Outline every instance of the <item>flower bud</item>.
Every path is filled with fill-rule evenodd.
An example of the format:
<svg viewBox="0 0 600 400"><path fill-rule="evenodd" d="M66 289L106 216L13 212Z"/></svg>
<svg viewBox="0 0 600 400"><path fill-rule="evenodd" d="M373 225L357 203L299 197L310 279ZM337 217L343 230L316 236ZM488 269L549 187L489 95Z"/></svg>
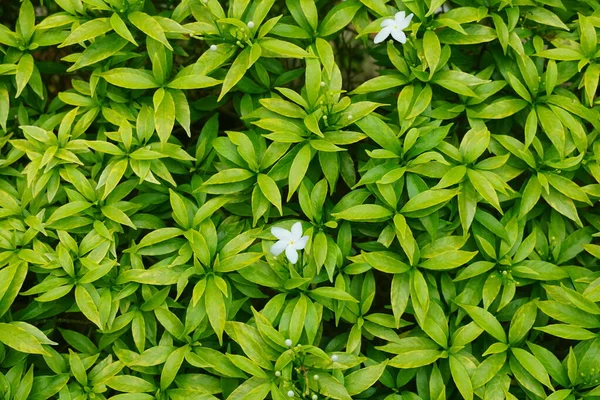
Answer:
<svg viewBox="0 0 600 400"><path fill-rule="evenodd" d="M288 397L293 398L295 395L294 391L292 390L291 390L287 392Z"/></svg>
<svg viewBox="0 0 600 400"><path fill-rule="evenodd" d="M339 356L335 354L331 356L331 360L334 362L337 362L339 360Z"/></svg>
<svg viewBox="0 0 600 400"><path fill-rule="evenodd" d="M249 21L247 24L247 26L251 29L255 27L255 23L253 21Z"/></svg>
<svg viewBox="0 0 600 400"><path fill-rule="evenodd" d="M285 340L285 344L287 347L291 347L293 344L293 343L291 339L287 339Z"/></svg>

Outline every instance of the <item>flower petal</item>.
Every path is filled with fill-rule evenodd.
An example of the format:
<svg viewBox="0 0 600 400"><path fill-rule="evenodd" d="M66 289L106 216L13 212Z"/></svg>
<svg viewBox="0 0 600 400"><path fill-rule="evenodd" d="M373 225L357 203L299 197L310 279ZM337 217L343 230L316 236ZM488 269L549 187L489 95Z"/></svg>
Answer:
<svg viewBox="0 0 600 400"><path fill-rule="evenodd" d="M384 28L375 36L374 41L375 44L378 44L382 42L387 39L387 38L390 34L392 30L392 28L388 26Z"/></svg>
<svg viewBox="0 0 600 400"><path fill-rule="evenodd" d="M402 23L405 19L406 17L406 15L405 11L401 11L397 13L396 13L394 18L396 23L398 24Z"/></svg>
<svg viewBox="0 0 600 400"><path fill-rule="evenodd" d="M285 251L288 246L289 242L284 240L280 240L274 244L270 249L270 251L273 255L277 257L278 256Z"/></svg>
<svg viewBox="0 0 600 400"><path fill-rule="evenodd" d="M402 30L408 27L409 26L414 15L414 14L411 13L405 18L403 20L398 22L398 29Z"/></svg>
<svg viewBox="0 0 600 400"><path fill-rule="evenodd" d="M277 239L282 240L289 241L291 238L291 232L285 229L277 227L271 227L271 232Z"/></svg>
<svg viewBox="0 0 600 400"><path fill-rule="evenodd" d="M406 43L407 38L404 32L398 29L399 30L393 30L391 34L392 34L392 37L397 41L403 44Z"/></svg>
<svg viewBox="0 0 600 400"><path fill-rule="evenodd" d="M301 222L297 222L292 226L291 231L291 240L295 241L299 240L302 236L303 231Z"/></svg>
<svg viewBox="0 0 600 400"><path fill-rule="evenodd" d="M295 241L293 246L296 250L300 250L304 249L309 239L309 236L304 236L299 239L300 240Z"/></svg>
<svg viewBox="0 0 600 400"><path fill-rule="evenodd" d="M296 250L292 246L288 246L285 251L286 256L291 263L294 264L298 261L298 254Z"/></svg>
<svg viewBox="0 0 600 400"><path fill-rule="evenodd" d="M380 26L382 27L386 27L394 24L395 22L395 20L391 18L383 20Z"/></svg>

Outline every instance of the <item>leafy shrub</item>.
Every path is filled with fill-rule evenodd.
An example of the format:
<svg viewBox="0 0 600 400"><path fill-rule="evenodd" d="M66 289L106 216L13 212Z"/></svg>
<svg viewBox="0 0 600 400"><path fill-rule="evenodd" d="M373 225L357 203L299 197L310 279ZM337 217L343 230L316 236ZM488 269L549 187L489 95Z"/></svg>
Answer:
<svg viewBox="0 0 600 400"><path fill-rule="evenodd" d="M600 207L600 119L596 94L600 72L596 27L600 27L599 0L229 0L27 0L1 2L0 13L0 396L5 399L229 400L334 399L436 400L447 399L600 399L600 358Z"/></svg>

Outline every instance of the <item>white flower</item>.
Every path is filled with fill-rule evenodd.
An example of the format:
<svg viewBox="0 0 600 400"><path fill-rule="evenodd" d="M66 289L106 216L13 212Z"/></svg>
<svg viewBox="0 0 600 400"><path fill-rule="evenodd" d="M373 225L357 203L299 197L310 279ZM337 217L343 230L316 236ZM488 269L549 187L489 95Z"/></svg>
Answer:
<svg viewBox="0 0 600 400"><path fill-rule="evenodd" d="M271 233L279 240L269 249L274 256L278 256L285 251L286 256L291 263L294 264L298 261L298 255L297 251L305 248L309 238L308 236L302 236L302 226L299 221L292 226L291 231L282 228L274 227L271 228Z"/></svg>
<svg viewBox="0 0 600 400"><path fill-rule="evenodd" d="M407 38L403 30L408 27L413 17L412 13L407 16L404 11L399 11L401 12L396 13L394 19L390 18L385 20L381 23L382 30L375 36L374 43L376 44L380 43L387 39L391 34L394 39L402 44L406 43Z"/></svg>
<svg viewBox="0 0 600 400"><path fill-rule="evenodd" d="M312 400L318 400L318 396L315 394L311 396Z"/></svg>
<svg viewBox="0 0 600 400"><path fill-rule="evenodd" d="M292 398L296 395L295 394L293 390L289 390L291 391L288 391L287 396L288 394L288 397Z"/></svg>
<svg viewBox="0 0 600 400"><path fill-rule="evenodd" d="M435 13L436 15L441 13L445 13L451 10L451 8L449 4L448 3L444 3L444 4L434 11L434 15Z"/></svg>
<svg viewBox="0 0 600 400"><path fill-rule="evenodd" d="M255 23L253 21L249 21L247 24L247 26L251 29L253 29L255 27Z"/></svg>
<svg viewBox="0 0 600 400"><path fill-rule="evenodd" d="M213 44L213 45L210 46L210 50L213 51L217 51L217 46Z"/></svg>
<svg viewBox="0 0 600 400"><path fill-rule="evenodd" d="M291 347L293 344L293 343L291 339L287 339L285 340L285 344L287 347Z"/></svg>
<svg viewBox="0 0 600 400"><path fill-rule="evenodd" d="M339 360L339 356L335 354L331 356L331 360L334 362L337 362Z"/></svg>

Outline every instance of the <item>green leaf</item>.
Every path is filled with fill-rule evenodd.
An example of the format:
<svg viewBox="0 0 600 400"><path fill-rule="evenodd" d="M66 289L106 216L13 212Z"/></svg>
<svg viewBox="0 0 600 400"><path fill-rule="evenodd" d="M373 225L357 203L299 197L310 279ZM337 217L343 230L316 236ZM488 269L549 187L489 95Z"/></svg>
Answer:
<svg viewBox="0 0 600 400"><path fill-rule="evenodd" d="M45 400L57 394L62 388L66 386L71 375L64 373L63 374L39 376L34 378L32 388L28 399L35 400Z"/></svg>
<svg viewBox="0 0 600 400"><path fill-rule="evenodd" d="M569 31L569 29L561 20L558 16L551 11L545 8L539 7L531 9L525 14L525 18L526 18L539 23L550 26L555 27Z"/></svg>
<svg viewBox="0 0 600 400"><path fill-rule="evenodd" d="M177 77L167 84L168 87L174 89L201 89L211 87L219 84L221 81L211 77L193 74L194 75L185 75Z"/></svg>
<svg viewBox="0 0 600 400"><path fill-rule="evenodd" d="M341 289L334 287L319 287L310 291L310 293L313 295L327 298L355 303L358 303L358 300L357 300L349 294Z"/></svg>
<svg viewBox="0 0 600 400"><path fill-rule="evenodd" d="M340 3L332 8L320 23L318 31L319 37L324 38L332 35L338 32L349 24L362 5L358 0L349 0L348 1Z"/></svg>
<svg viewBox="0 0 600 400"><path fill-rule="evenodd" d="M396 325L398 327L402 316L407 307L410 294L410 278L408 274L395 274L392 280L390 292L392 309Z"/></svg>
<svg viewBox="0 0 600 400"><path fill-rule="evenodd" d="M542 301L538 302L538 308L545 314L558 321L584 328L596 328L600 327L600 317L588 313L581 310L574 306L567 304L562 304L556 301L547 300L549 301Z"/></svg>
<svg viewBox="0 0 600 400"><path fill-rule="evenodd" d="M112 34L96 40L86 49L72 66L68 70L69 72L88 66L99 63L100 62L111 57L120 51L126 46L127 42L126 40Z"/></svg>
<svg viewBox="0 0 600 400"><path fill-rule="evenodd" d="M515 345L522 340L533 326L535 322L537 314L537 306L534 301L530 301L519 308L512 317L509 330L508 341L511 345Z"/></svg>
<svg viewBox="0 0 600 400"><path fill-rule="evenodd" d="M475 189L482 197L502 214L503 212L501 208L497 194L493 186L487 178L483 173L473 169L467 169L467 174L471 183Z"/></svg>
<svg viewBox="0 0 600 400"><path fill-rule="evenodd" d="M96 303L88 291L84 286L80 285L76 285L75 290L75 298L77 305L83 314L92 322L101 329L103 329L103 325L100 318L100 312Z"/></svg>
<svg viewBox="0 0 600 400"><path fill-rule="evenodd" d="M384 362L379 364L360 369L346 376L344 385L351 396L356 395L363 392L375 384L379 379L385 370L387 362Z"/></svg>
<svg viewBox="0 0 600 400"><path fill-rule="evenodd" d="M227 310L224 301L222 292L217 286L214 279L208 278L204 296L205 302L205 306L209 321L220 343L223 343L223 333L227 316Z"/></svg>
<svg viewBox="0 0 600 400"><path fill-rule="evenodd" d="M311 56L308 52L292 43L285 41L277 39L267 37L267 38L260 39L259 43L262 50L262 56L265 57L296 58L300 59L305 58Z"/></svg>
<svg viewBox="0 0 600 400"><path fill-rule="evenodd" d="M473 389L476 389L485 385L497 375L505 364L507 356L507 352L502 352L497 354L492 355L484 360L475 370L472 374L471 378Z"/></svg>
<svg viewBox="0 0 600 400"><path fill-rule="evenodd" d="M544 199L550 206L561 214L574 221L580 226L582 226L582 223L579 217L576 206L571 199L559 192L553 188L550 188L549 192L542 190L542 196Z"/></svg>
<svg viewBox="0 0 600 400"><path fill-rule="evenodd" d="M260 45L254 45L253 48L247 47L237 56L224 79L221 92L218 99L218 102L242 79L246 72L260 55L261 49ZM252 56L253 51L256 52L255 48L258 49L258 56L255 56L253 61Z"/></svg>
<svg viewBox="0 0 600 400"><path fill-rule="evenodd" d="M443 204L449 201L458 194L458 190L454 189L431 189L422 192L411 198L400 211L402 213L409 213L418 211Z"/></svg>
<svg viewBox="0 0 600 400"><path fill-rule="evenodd" d="M0 342L18 351L25 353L34 354L49 355L47 351L43 349L42 345L36 337L24 329L9 323L0 323Z"/></svg>
<svg viewBox="0 0 600 400"><path fill-rule="evenodd" d="M397 368L407 369L410 368L416 368L432 364L437 360L443 356L443 352L439 350L416 350L412 351L408 351L396 356L389 361L388 365Z"/></svg>
<svg viewBox="0 0 600 400"><path fill-rule="evenodd" d="M29 82L33 74L35 66L33 57L29 54L24 54L19 61L16 68L16 78L17 89L15 97L19 97L26 86Z"/></svg>
<svg viewBox="0 0 600 400"><path fill-rule="evenodd" d="M27 276L28 268L26 262L18 262L11 265L7 266L0 270L0 318L9 310L17 296Z"/></svg>
<svg viewBox="0 0 600 400"><path fill-rule="evenodd" d="M189 351L188 345L179 348L172 352L166 360L161 374L160 381L160 386L161 390L165 390L169 387L176 377L182 365L186 355Z"/></svg>
<svg viewBox="0 0 600 400"><path fill-rule="evenodd" d="M128 215L118 208L111 205L108 205L101 208L102 214L108 218L120 224L128 226L134 229L137 229L135 225L131 220Z"/></svg>
<svg viewBox="0 0 600 400"><path fill-rule="evenodd" d="M168 141L174 126L175 120L175 104L170 92L161 88L155 92L153 97L155 129L160 139L161 143L165 143Z"/></svg>
<svg viewBox="0 0 600 400"><path fill-rule="evenodd" d="M85 386L88 382L88 378L85 367L79 355L71 350L69 350L69 364L71 371L76 379L81 385Z"/></svg>
<svg viewBox="0 0 600 400"><path fill-rule="evenodd" d="M565 324L554 324L545 326L541 327L536 327L535 329L563 339L583 341L588 340L594 339L597 335L589 330L579 327L571 325Z"/></svg>
<svg viewBox="0 0 600 400"><path fill-rule="evenodd" d="M138 47L138 45L130 31L125 23L122 19L117 13L113 13L110 19L110 24L113 30L120 36L134 45Z"/></svg>
<svg viewBox="0 0 600 400"><path fill-rule="evenodd" d="M439 40L436 34L432 30L427 30L424 35L423 40L423 48L425 56L430 72L430 77L432 77L436 70L438 66L441 56L441 48Z"/></svg>
<svg viewBox="0 0 600 400"><path fill-rule="evenodd" d="M451 355L449 359L450 370L454 381L459 391L465 400L473 400L473 387L472 383L471 378L463 365L459 359L455 356Z"/></svg>
<svg viewBox="0 0 600 400"><path fill-rule="evenodd" d="M579 14L579 26L581 42L581 47L583 52L588 58L592 58L596 52L597 46L597 36L595 27L592 22L591 18Z"/></svg>
<svg viewBox="0 0 600 400"><path fill-rule="evenodd" d="M257 377L251 377L236 388L227 398L229 400L263 400L269 393L271 389L271 382L263 378Z"/></svg>
<svg viewBox="0 0 600 400"><path fill-rule="evenodd" d="M105 383L110 388L121 392L132 393L138 393L151 392L156 390L156 387L151 383L144 379L135 376L129 375L118 375L109 378Z"/></svg>
<svg viewBox="0 0 600 400"><path fill-rule="evenodd" d="M89 203L84 201L73 201L62 206L55 210L53 214L52 214L45 223L50 224L64 218L74 216L86 210L93 205Z"/></svg>
<svg viewBox="0 0 600 400"><path fill-rule="evenodd" d="M137 28L141 31L148 36L161 43L170 50L172 51L173 49L168 41L162 28L155 18L144 13L139 11L135 11L128 14L128 18L131 23Z"/></svg>
<svg viewBox="0 0 600 400"><path fill-rule="evenodd" d="M211 176L203 185L215 185L231 183L240 182L244 181L251 178L255 176L253 172L246 169L238 168L231 168L219 172Z"/></svg>
<svg viewBox="0 0 600 400"><path fill-rule="evenodd" d="M536 379L541 383L548 387L549 389L554 390L550 380L549 376L544 367L542 363L538 360L530 353L525 350L518 348L511 348L512 353L522 366Z"/></svg>
<svg viewBox="0 0 600 400"><path fill-rule="evenodd" d="M317 8L314 1L310 0L299 0L299 4L306 19L313 30L313 31L317 31L318 21L318 17L319 19Z"/></svg>
<svg viewBox="0 0 600 400"><path fill-rule="evenodd" d="M128 166L128 162L127 159L123 159L110 163L105 169L100 177L98 184L98 188L104 186L104 192L101 199L106 199L108 196L119 183L122 177L123 177Z"/></svg>
<svg viewBox="0 0 600 400"><path fill-rule="evenodd" d="M545 58L552 60L569 61L574 61L583 59L585 56L578 51L570 48L555 48L542 51L536 54L536 55L540 57Z"/></svg>
<svg viewBox="0 0 600 400"><path fill-rule="evenodd" d="M478 253L477 251L471 252L459 250L452 250L444 252L421 263L420 266L423 268L433 270L447 270L456 268L465 264L471 260Z"/></svg>
<svg viewBox="0 0 600 400"><path fill-rule="evenodd" d="M291 198L300 185L308 169L311 160L313 155L311 148L309 144L305 144L296 155L291 165L289 174L288 183L289 188L288 191L287 201L290 201Z"/></svg>
<svg viewBox="0 0 600 400"><path fill-rule="evenodd" d="M151 72L144 70L140 70L129 68L116 68L100 74L108 82L114 85L128 89L147 89L158 88L159 84L155 80Z"/></svg>
<svg viewBox="0 0 600 400"><path fill-rule="evenodd" d="M381 271L386 273L399 274L406 272L410 269L410 266L402 261L400 259L395 253L389 252L364 252L362 254L366 262L367 262L374 268Z"/></svg>
<svg viewBox="0 0 600 400"><path fill-rule="evenodd" d="M109 18L97 18L84 23L72 32L70 34L58 47L64 47L90 40L96 37L104 34L112 29L112 28Z"/></svg>
<svg viewBox="0 0 600 400"><path fill-rule="evenodd" d="M361 222L372 222L387 219L393 215L394 212L385 207L373 204L363 204L350 207L340 212L332 213L332 216L338 219Z"/></svg>
<svg viewBox="0 0 600 400"><path fill-rule="evenodd" d="M32 387L33 381L33 370L34 366L32 364L31 366L23 377L15 393L15 398L24 398L22 399L28 398L30 392Z"/></svg>
<svg viewBox="0 0 600 400"><path fill-rule="evenodd" d="M248 252L246 253L236 254L226 258L224 258L218 263L220 264L214 266L214 270L218 272L229 272L236 271L249 266L253 264L262 258L264 254L257 252Z"/></svg>
<svg viewBox="0 0 600 400"><path fill-rule="evenodd" d="M272 204L276 207L281 215L283 215L282 203L281 194L279 189L275 181L267 175L263 174L258 174L257 179L258 184L262 193L269 201Z"/></svg>
<svg viewBox="0 0 600 400"><path fill-rule="evenodd" d="M259 100L260 104L264 106L267 109L281 115L292 118L300 118L304 119L307 115L306 111L297 105L291 102L276 98L268 98Z"/></svg>
<svg viewBox="0 0 600 400"><path fill-rule="evenodd" d="M474 306L466 305L460 305L467 313L471 317L475 323L485 330L485 331L498 340L503 343L507 342L506 334L500 323L498 321L491 313L483 309Z"/></svg>
<svg viewBox="0 0 600 400"><path fill-rule="evenodd" d="M309 300L303 295L301 295L296 303L292 312L288 332L289 330L289 339L291 339L293 344L298 344L300 340L302 333L304 329L304 324L307 312L307 303Z"/></svg>
<svg viewBox="0 0 600 400"><path fill-rule="evenodd" d="M474 111L471 113L473 117L483 119L500 119L508 117L517 113L529 105L529 104L526 100L518 99L505 99L503 100L499 100L487 105L478 111Z"/></svg>

